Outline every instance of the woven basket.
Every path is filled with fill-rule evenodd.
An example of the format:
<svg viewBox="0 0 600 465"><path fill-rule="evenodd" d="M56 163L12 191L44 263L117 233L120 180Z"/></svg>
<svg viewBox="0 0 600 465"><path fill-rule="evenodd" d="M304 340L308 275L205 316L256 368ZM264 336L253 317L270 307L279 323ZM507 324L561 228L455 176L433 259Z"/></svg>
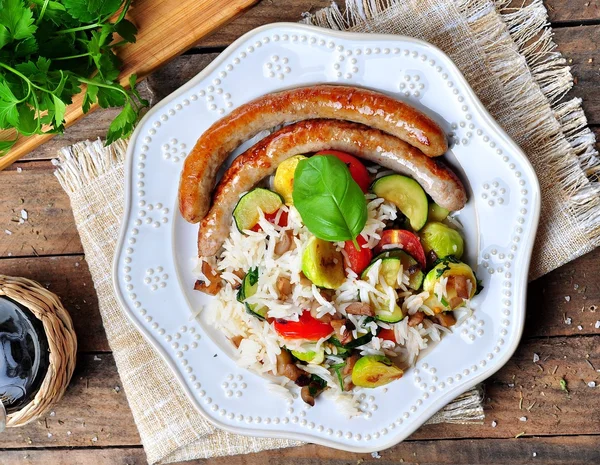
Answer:
<svg viewBox="0 0 600 465"><path fill-rule="evenodd" d="M47 290L38 283L29 279L5 276L0 274L0 296L6 296L28 308L42 322L47 337L49 349L49 364L48 371L37 394L32 401L16 412L7 415L6 427L22 426L34 420L43 414L49 407L62 398L73 373L76 359L77 342L71 318L56 295Z"/></svg>

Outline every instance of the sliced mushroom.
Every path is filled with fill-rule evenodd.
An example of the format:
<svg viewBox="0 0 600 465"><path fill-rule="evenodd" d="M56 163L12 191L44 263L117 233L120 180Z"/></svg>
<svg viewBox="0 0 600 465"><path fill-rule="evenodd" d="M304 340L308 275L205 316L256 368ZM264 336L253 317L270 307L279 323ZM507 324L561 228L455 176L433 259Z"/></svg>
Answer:
<svg viewBox="0 0 600 465"><path fill-rule="evenodd" d="M297 367L294 363L291 355L288 350L282 349L280 354L276 356L277 362L277 375L282 375L295 382L304 372Z"/></svg>
<svg viewBox="0 0 600 465"><path fill-rule="evenodd" d="M274 248L274 252L278 255L282 255L288 251L295 249L295 244L293 232L290 230L286 230L281 236L277 242Z"/></svg>
<svg viewBox="0 0 600 465"><path fill-rule="evenodd" d="M309 386L305 386L301 388L301 397L304 402L311 406L314 406L315 400L314 396L311 395Z"/></svg>
<svg viewBox="0 0 600 465"><path fill-rule="evenodd" d="M341 344L346 344L353 339L352 332L353 327L348 327L353 324L345 319L340 319L338 320L332 320L330 323L334 330L337 337Z"/></svg>
<svg viewBox="0 0 600 465"><path fill-rule="evenodd" d="M203 262L202 265L202 272L206 277L208 281L197 280L194 286L194 290L200 291L210 295L216 295L221 289L223 285L220 275L214 271L210 264Z"/></svg>
<svg viewBox="0 0 600 465"><path fill-rule="evenodd" d="M238 335L237 336L233 336L231 339L231 341L237 349L239 346L244 337Z"/></svg>
<svg viewBox="0 0 600 465"><path fill-rule="evenodd" d="M368 303L360 302L354 302L346 307L346 313L356 315L361 315L374 316L375 314L371 307Z"/></svg>
<svg viewBox="0 0 600 465"><path fill-rule="evenodd" d="M276 287L278 294L279 300L285 300L292 292L292 287L291 282L289 278L283 276L279 276L276 282Z"/></svg>
<svg viewBox="0 0 600 465"><path fill-rule="evenodd" d="M456 319L453 313L451 312L443 312L438 314L434 317L434 321L435 321L442 326L447 327L447 328L452 326L456 324Z"/></svg>
<svg viewBox="0 0 600 465"><path fill-rule="evenodd" d="M425 316L424 312L419 311L409 316L408 324L409 325L407 326L414 327L420 324L423 320Z"/></svg>

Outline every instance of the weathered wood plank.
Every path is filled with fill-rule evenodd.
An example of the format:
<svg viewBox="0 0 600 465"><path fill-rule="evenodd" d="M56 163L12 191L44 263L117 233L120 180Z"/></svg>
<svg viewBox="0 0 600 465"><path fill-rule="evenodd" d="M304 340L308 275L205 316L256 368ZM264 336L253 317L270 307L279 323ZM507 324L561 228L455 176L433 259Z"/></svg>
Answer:
<svg viewBox="0 0 600 465"><path fill-rule="evenodd" d="M520 346L512 360L486 383L486 420L484 425L451 425L445 424L426 426L417 431L410 439L419 440L466 438L513 438L520 433L530 436L600 434L600 417L589 413L600 410L599 388L589 387L587 383L594 380L600 386L600 374L587 363L600 370L600 336L584 337L537 339L526 341ZM123 392L115 392L114 388L120 384L112 356L108 354L80 355L77 372L64 400L54 409L55 416L48 415L44 421L18 429L12 429L2 435L0 447L9 448L37 447L137 445L138 437ZM560 381L564 376L570 393L561 390ZM540 356L539 363L533 363L534 352ZM492 428L492 421L497 421L497 426ZM528 421L521 421L520 417L526 417Z"/></svg>
<svg viewBox="0 0 600 465"><path fill-rule="evenodd" d="M590 25L555 29L555 41L558 45L558 50L562 52L571 67L575 80L575 86L569 95L583 98L583 105L590 124L600 124L600 96L597 91L598 80L600 76L600 50L597 45L597 39L600 35L600 25Z"/></svg>
<svg viewBox="0 0 600 465"><path fill-rule="evenodd" d="M91 355L80 354L77 361L76 371L64 398L41 420L19 428L10 428L5 431L0 439L0 448L29 448L71 446L139 445L139 438L116 368L112 354Z"/></svg>
<svg viewBox="0 0 600 465"><path fill-rule="evenodd" d="M600 318L600 284L597 277L600 273L600 250L596 250L534 281L528 286L527 315L525 337L531 337L586 334L600 334L600 329L595 327Z"/></svg>
<svg viewBox="0 0 600 465"><path fill-rule="evenodd" d="M24 277L38 281L49 290L57 294L72 317L78 340L78 352L88 352L109 351L110 347L106 338L98 308L98 301L86 261L82 255L75 256L41 257L9 259L0 260L0 274Z"/></svg>
<svg viewBox="0 0 600 465"><path fill-rule="evenodd" d="M502 440L490 439L413 441L409 440L379 453L379 458L366 454L351 453L313 445L270 451L259 453L182 462L178 465L262 465L266 463L273 465L286 465L293 462L299 465L318 465L323 464L338 465L375 463L379 465L404 464L436 465L461 463L494 465L540 463L547 465L587 465L600 462L600 452L597 446L600 437L591 435L568 437L539 437ZM50 464L73 465L93 463L97 465L141 465L146 463L146 457L141 447L125 447L121 448L95 448L60 450L5 450L1 452L2 458L12 465L46 465Z"/></svg>
<svg viewBox="0 0 600 465"><path fill-rule="evenodd" d="M198 45L199 48L214 47L225 47L247 32L257 27L267 24L277 22L299 22L302 18L302 14L306 12L314 12L322 8L329 6L333 1L339 5L343 5L344 0L288 0L283 3L277 0L262 0L256 5L223 27L219 29L209 36L202 39Z"/></svg>
<svg viewBox="0 0 600 465"><path fill-rule="evenodd" d="M550 21L554 23L567 24L577 24L582 21L587 21L600 20L600 3L596 0L543 0L548 10Z"/></svg>
<svg viewBox="0 0 600 465"><path fill-rule="evenodd" d="M14 256L52 255L82 253L82 246L75 225L68 197L53 174L54 168L49 161L20 163L0 172L0 235L0 257ZM27 219L21 218L27 215Z"/></svg>

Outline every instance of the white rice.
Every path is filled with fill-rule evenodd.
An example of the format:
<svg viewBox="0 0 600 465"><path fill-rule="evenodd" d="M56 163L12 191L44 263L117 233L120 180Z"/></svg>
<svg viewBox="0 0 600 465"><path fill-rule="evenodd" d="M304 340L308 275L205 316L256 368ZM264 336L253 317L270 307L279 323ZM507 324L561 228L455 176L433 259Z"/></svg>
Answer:
<svg viewBox="0 0 600 465"><path fill-rule="evenodd" d="M245 305L237 301L238 288L242 281L237 274L257 268L259 276L256 293L246 299L247 304L268 308L268 317L297 321L304 309L312 309L319 318L327 314L341 313L353 325L352 334L355 339L368 333L374 336L369 342L357 348L361 355L373 354L394 357L398 365L406 369L414 364L421 350L427 348L429 341L439 341L442 334L452 331L427 319L415 327L408 326L408 317L394 324L375 321L365 316L346 314L346 307L357 300L394 312L398 301L402 300L401 309L405 315L414 315L418 310L434 316L433 310L424 303L431 295L424 291L417 294L407 288L411 276L400 266L396 284L389 286L380 274L381 260L372 266L363 281L350 269L346 270L346 281L334 292L331 302L324 297L318 287L301 277L303 250L311 235L302 223L298 211L293 207L282 207L288 214L288 224L282 227L267 221L259 210L261 231L239 231L233 221L219 257L201 258L193 272L199 279L208 280L201 272L204 260L218 270L225 283L210 306L205 310L208 322L230 338L239 336L243 338L237 350L239 366L264 374L276 373L277 359L282 347L303 352L325 350L325 361L321 364L302 364L301 369L324 379L328 386L325 395L333 397L341 410L349 416L361 415L360 404L352 393L342 392L336 373L328 368L345 360L337 355L337 347L327 342L328 336L310 344L305 341L282 339L272 325L246 312ZM368 218L362 234L368 248L375 247L387 222L395 220L397 216L395 205L367 193ZM288 230L294 234L294 246L280 256L275 253L275 245ZM280 277L289 279L292 286L291 294L281 299L277 289L277 282ZM282 384L268 384L270 391L290 399L291 395L286 382ZM379 327L393 330L397 344L376 336ZM439 297L445 296L447 280L443 278L433 291ZM463 309L458 324L470 316L470 310ZM347 258L343 243L336 243L336 248Z"/></svg>

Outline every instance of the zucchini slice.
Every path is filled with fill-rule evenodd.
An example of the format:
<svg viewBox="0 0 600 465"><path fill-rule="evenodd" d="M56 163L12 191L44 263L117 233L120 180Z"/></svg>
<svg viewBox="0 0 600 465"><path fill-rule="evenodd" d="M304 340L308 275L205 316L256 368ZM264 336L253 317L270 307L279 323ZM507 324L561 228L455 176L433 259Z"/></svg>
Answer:
<svg viewBox="0 0 600 465"><path fill-rule="evenodd" d="M244 301L248 298L252 296L257 292L259 275L257 268L250 269L244 278L236 297L238 301L245 304L246 312L262 320L265 320L267 315L268 309L267 307L262 307L257 304L250 304Z"/></svg>
<svg viewBox="0 0 600 465"><path fill-rule="evenodd" d="M258 208L265 214L271 214L276 212L283 204L282 197L278 194L265 188L255 188L244 195L240 198L233 212L237 228L242 232L253 228L258 222L260 218Z"/></svg>
<svg viewBox="0 0 600 465"><path fill-rule="evenodd" d="M401 249L391 249L383 252L375 257L374 261L381 259L388 259L392 257L399 259L402 264L404 270L406 270L409 274L409 288L415 290L419 290L423 283L425 276L418 263L413 257Z"/></svg>
<svg viewBox="0 0 600 465"><path fill-rule="evenodd" d="M339 348L348 349L353 349L368 343L373 338L373 334L370 332L368 332L351 341L344 345L333 335L328 341L334 345Z"/></svg>
<svg viewBox="0 0 600 465"><path fill-rule="evenodd" d="M422 187L414 179L404 176L396 174L392 174L378 179L371 185L371 191L376 195L395 204L398 209L409 219L411 227L416 231L420 230L425 224L427 220L429 207L427 197Z"/></svg>

